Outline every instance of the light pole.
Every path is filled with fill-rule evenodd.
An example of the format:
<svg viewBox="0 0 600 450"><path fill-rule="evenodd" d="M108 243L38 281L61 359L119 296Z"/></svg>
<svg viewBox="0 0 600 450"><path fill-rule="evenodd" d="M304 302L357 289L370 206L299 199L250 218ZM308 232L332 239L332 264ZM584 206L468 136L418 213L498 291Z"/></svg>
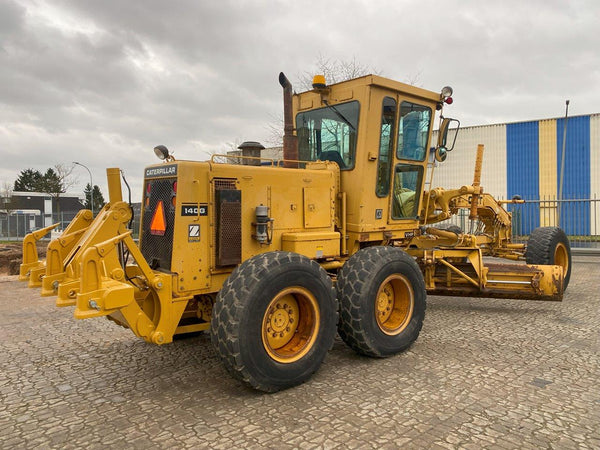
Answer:
<svg viewBox="0 0 600 450"><path fill-rule="evenodd" d="M566 99L566 109L564 123L563 138L562 145L561 162L560 173L559 192L558 213L557 222L556 226L560 227L561 211L562 213L563 187L564 169L565 161L566 139L567 132L568 110L569 105L570 101Z"/></svg>
<svg viewBox="0 0 600 450"><path fill-rule="evenodd" d="M90 202L91 206L92 214L94 214L93 192L93 183L92 176L91 172L87 166L78 162L73 162L73 164L78 165L86 169L88 172L90 176L90 189L91 187L90 194Z"/></svg>

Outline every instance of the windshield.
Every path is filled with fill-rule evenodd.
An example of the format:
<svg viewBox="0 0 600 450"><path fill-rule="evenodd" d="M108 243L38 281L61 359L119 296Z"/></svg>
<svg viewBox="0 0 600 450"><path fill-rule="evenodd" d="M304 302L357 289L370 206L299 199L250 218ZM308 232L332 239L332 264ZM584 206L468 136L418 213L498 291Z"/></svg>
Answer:
<svg viewBox="0 0 600 450"><path fill-rule="evenodd" d="M327 160L336 162L342 170L353 168L355 155L359 112L359 104L356 100L348 103L335 105L300 113L296 117L296 123L298 142L299 159L306 161Z"/></svg>

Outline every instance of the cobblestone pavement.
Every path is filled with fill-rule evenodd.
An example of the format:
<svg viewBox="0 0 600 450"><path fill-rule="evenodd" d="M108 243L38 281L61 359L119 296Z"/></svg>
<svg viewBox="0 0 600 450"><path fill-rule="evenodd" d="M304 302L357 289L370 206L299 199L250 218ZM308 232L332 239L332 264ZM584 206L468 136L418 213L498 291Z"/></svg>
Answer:
<svg viewBox="0 0 600 450"><path fill-rule="evenodd" d="M600 257L578 257L574 263L572 280L563 303L528 302L512 300L429 297L426 321L420 337L409 351L386 360L358 357L338 339L320 371L305 385L269 396L249 390L228 376L215 355L206 334L159 347L142 342L129 331L103 319L75 321L71 310L54 308L52 300L8 276L0 280L0 448L106 448L395 448L401 446L409 448L600 448Z"/></svg>

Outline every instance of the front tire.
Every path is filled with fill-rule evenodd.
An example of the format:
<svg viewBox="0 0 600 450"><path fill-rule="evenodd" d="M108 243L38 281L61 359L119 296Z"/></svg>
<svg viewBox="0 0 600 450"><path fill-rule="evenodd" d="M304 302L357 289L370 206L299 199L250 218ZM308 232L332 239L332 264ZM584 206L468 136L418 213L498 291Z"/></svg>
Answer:
<svg viewBox="0 0 600 450"><path fill-rule="evenodd" d="M337 285L338 300L340 304L340 319L338 325L338 332L346 344L359 354L376 357L387 357L407 349L417 338L422 327L426 306L426 291L423 276L417 264L412 257L400 249L386 246L364 248L352 256L339 273Z"/></svg>
<svg viewBox="0 0 600 450"><path fill-rule="evenodd" d="M533 230L528 241L525 255L527 264L550 265L560 265L563 269L563 290L566 290L570 280L572 262L570 245L567 236L561 228L555 227L540 227Z"/></svg>
<svg viewBox="0 0 600 450"><path fill-rule="evenodd" d="M300 384L308 379L317 371L333 343L337 318L337 306L330 277L317 263L301 255L287 252L269 252L248 259L235 269L218 294L213 310L211 328L211 341L227 370L236 378L256 389L267 392L273 392Z"/></svg>

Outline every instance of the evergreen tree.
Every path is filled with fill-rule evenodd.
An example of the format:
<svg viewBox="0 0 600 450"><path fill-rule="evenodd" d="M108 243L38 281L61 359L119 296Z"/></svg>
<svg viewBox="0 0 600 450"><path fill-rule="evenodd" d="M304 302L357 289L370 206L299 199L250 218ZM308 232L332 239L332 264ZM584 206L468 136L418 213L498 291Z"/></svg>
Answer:
<svg viewBox="0 0 600 450"><path fill-rule="evenodd" d="M29 168L21 171L14 183L14 191L25 192L43 192L44 177L38 170L34 170Z"/></svg>
<svg viewBox="0 0 600 450"><path fill-rule="evenodd" d="M56 211L58 214L60 211L60 206L59 199L60 195L66 192L73 185L74 181L70 176L74 166L68 166L57 164L54 168L50 168L43 174L37 170L27 169L21 171L14 184L14 191L33 192L41 192L46 193L55 199Z"/></svg>
<svg viewBox="0 0 600 450"><path fill-rule="evenodd" d="M100 190L99 186L95 185L94 184L93 195L94 203L96 211L99 211L105 204L106 203L102 193Z"/></svg>
<svg viewBox="0 0 600 450"><path fill-rule="evenodd" d="M65 192L65 190L57 173L52 168L48 168L42 179L42 187L41 192L45 192L58 197L58 195Z"/></svg>
<svg viewBox="0 0 600 450"><path fill-rule="evenodd" d="M84 199L85 197L84 207L91 210L91 202L92 188L90 184L91 183L87 183L85 188L84 191ZM95 207L94 210L96 209Z"/></svg>
<svg viewBox="0 0 600 450"><path fill-rule="evenodd" d="M95 184L92 191L90 183L87 183L84 191L85 201L85 208L92 210L92 204L91 199L93 195L93 211L96 212L100 210L104 206L105 202L103 195L100 188Z"/></svg>

